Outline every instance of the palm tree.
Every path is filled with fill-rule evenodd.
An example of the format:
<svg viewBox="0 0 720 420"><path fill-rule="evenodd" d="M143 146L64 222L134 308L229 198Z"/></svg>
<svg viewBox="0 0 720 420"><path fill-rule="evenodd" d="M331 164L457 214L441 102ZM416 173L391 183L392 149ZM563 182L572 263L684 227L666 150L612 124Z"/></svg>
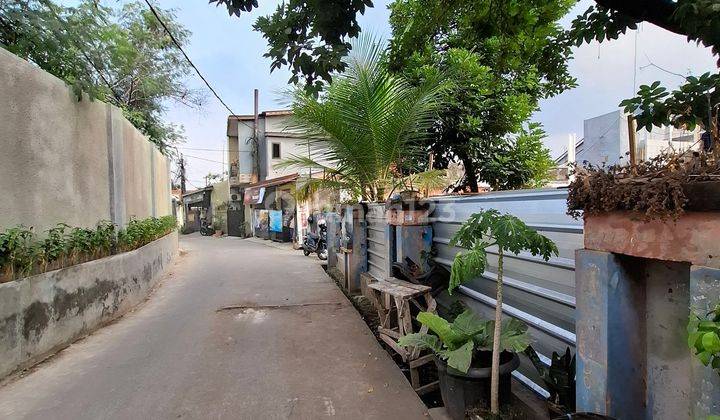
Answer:
<svg viewBox="0 0 720 420"><path fill-rule="evenodd" d="M290 127L302 133L310 151L308 156L292 156L280 163L278 167L302 167L325 172L322 179L310 178L299 188L298 195L303 198L320 189L342 189L365 201L382 201L401 183L407 181L406 175L419 169L412 167L413 158L421 152L431 126L434 122L444 84L432 80L418 87L414 87L401 77L390 73L387 68L383 46L364 36L354 48L346 72L336 77L323 96L318 99L303 91L295 91L293 95L293 121Z"/></svg>

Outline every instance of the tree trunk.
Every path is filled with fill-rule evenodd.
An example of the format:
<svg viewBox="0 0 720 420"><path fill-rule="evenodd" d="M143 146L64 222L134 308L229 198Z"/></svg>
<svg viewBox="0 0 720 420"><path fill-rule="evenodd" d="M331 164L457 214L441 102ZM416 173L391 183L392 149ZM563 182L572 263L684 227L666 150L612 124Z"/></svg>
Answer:
<svg viewBox="0 0 720 420"><path fill-rule="evenodd" d="M459 155L459 156L463 164L465 172L465 184L469 187L471 192L479 192L478 181L475 165L472 158L465 153L459 154Z"/></svg>
<svg viewBox="0 0 720 420"><path fill-rule="evenodd" d="M495 320L493 338L492 360L491 371L491 413L495 415L499 415L499 385L500 347L500 343L502 316L502 303L503 261L503 253L502 248L498 248L498 267L496 291L496 299Z"/></svg>

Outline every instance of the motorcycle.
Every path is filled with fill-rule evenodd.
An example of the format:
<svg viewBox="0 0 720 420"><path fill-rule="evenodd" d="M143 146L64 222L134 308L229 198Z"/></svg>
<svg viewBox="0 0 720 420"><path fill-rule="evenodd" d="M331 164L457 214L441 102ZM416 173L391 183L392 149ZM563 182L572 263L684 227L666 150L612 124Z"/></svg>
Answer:
<svg viewBox="0 0 720 420"><path fill-rule="evenodd" d="M328 256L327 245L327 227L323 220L318 223L319 234L308 232L304 239L302 246L304 255L308 256L312 253L316 253L320 260L327 260Z"/></svg>
<svg viewBox="0 0 720 420"><path fill-rule="evenodd" d="M200 232L201 236L212 236L215 232L215 231L211 224L206 221L207 220L202 220L201 223Z"/></svg>

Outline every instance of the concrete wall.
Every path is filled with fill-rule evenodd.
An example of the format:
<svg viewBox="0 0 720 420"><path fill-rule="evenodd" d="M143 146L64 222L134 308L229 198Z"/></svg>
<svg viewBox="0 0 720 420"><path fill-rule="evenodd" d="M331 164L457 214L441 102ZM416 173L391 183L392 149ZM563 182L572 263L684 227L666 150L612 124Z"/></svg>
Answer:
<svg viewBox="0 0 720 420"><path fill-rule="evenodd" d="M178 247L178 232L174 232L139 249L16 281L0 284L0 379L14 371L27 367L114 319L144 300L177 253Z"/></svg>
<svg viewBox="0 0 720 420"><path fill-rule="evenodd" d="M212 184L213 188L211 195L211 205L213 216L212 224L214 222L214 216L217 211L217 207L224 203L228 205L230 197L229 182L226 178L225 180ZM223 223L220 229L226 233L228 232L227 221L227 208L221 211L221 216Z"/></svg>
<svg viewBox="0 0 720 420"><path fill-rule="evenodd" d="M605 163L609 165L619 163L628 160L625 154L629 151L627 124L626 118L620 109L606 114L585 120L584 123L584 148L580 151L576 152L576 161L582 164L583 160L595 164L600 164Z"/></svg>
<svg viewBox="0 0 720 420"><path fill-rule="evenodd" d="M141 217L171 214L170 202L168 162L146 138L123 117L120 109L98 101L90 101L87 97L79 101L64 82L0 48L0 96L4 102L0 122L0 230L20 224L33 227L40 232L61 222L76 226L93 226L100 220L111 220L122 225L132 216Z"/></svg>

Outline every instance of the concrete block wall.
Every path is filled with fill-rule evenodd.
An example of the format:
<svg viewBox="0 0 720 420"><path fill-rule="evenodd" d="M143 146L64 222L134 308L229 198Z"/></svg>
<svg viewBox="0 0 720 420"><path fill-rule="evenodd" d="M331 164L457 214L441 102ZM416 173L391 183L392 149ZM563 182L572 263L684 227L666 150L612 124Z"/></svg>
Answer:
<svg viewBox="0 0 720 420"><path fill-rule="evenodd" d="M138 218L171 214L169 162L136 128L125 119L118 108L86 97L80 101L63 81L0 48L0 96L5 104L0 116L0 230L20 224L34 227L39 233L61 222L76 226L93 226L100 220L110 220L122 226L133 216Z"/></svg>
<svg viewBox="0 0 720 420"><path fill-rule="evenodd" d="M0 375L0 379L17 370L31 366L51 354L121 315L144 300L178 252L178 233L174 232L136 250L37 275L25 279L0 284Z"/></svg>

